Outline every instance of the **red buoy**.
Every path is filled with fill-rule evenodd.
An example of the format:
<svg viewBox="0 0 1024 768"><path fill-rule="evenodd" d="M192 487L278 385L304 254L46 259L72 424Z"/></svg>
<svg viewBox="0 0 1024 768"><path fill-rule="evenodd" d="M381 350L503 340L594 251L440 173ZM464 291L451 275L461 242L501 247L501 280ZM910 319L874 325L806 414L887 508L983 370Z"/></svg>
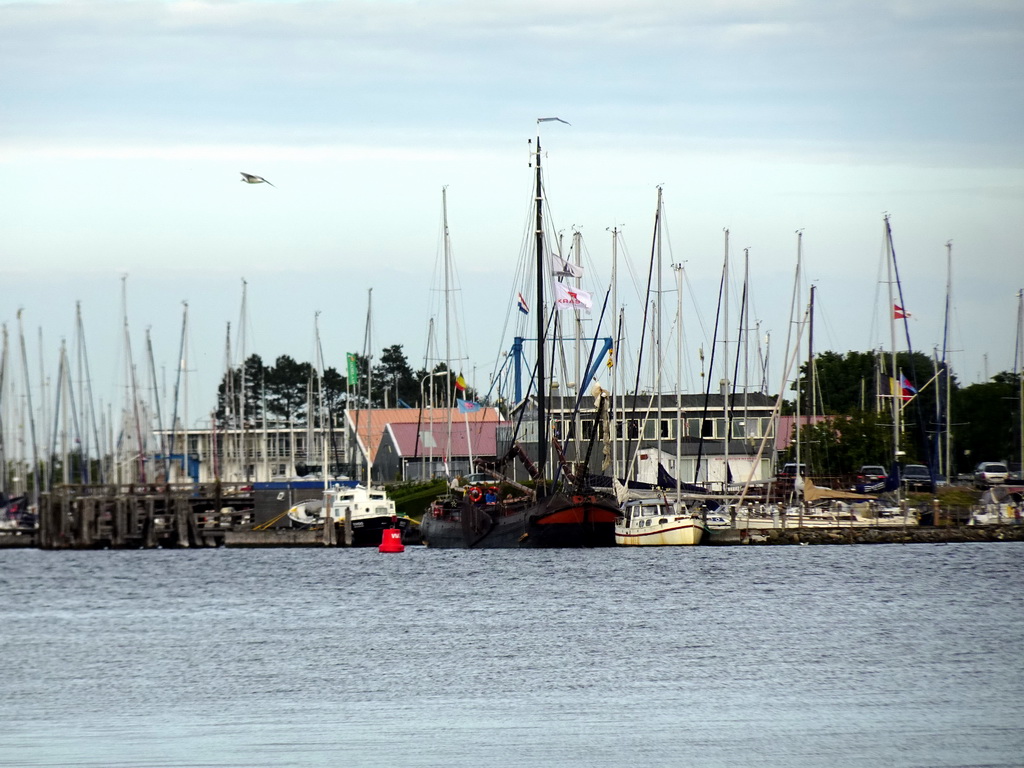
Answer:
<svg viewBox="0 0 1024 768"><path fill-rule="evenodd" d="M379 552L386 553L399 553L404 552L404 546L401 539L401 530L397 528L388 528L383 531L382 541L378 549Z"/></svg>

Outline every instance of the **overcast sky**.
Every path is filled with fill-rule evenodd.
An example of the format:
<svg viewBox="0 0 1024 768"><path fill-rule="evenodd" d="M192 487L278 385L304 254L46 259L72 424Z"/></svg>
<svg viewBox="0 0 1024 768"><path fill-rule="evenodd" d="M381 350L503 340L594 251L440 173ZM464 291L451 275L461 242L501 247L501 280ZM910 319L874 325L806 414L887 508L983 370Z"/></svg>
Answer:
<svg viewBox="0 0 1024 768"><path fill-rule="evenodd" d="M684 263L684 387L697 391L700 347L708 353L728 227L733 302L741 293L744 248L749 248L751 315L771 360L781 361L789 321L798 229L803 231L804 284L816 284L814 347L842 351L889 347L882 213L890 214L913 348L928 353L943 343L947 241L953 242L951 359L962 384L1013 368L1018 292L1024 285L1024 5L1016 0L845 2L790 0L463 2L169 2L0 2L0 312L16 358L20 307L33 386L38 386L40 350L47 375L55 379L60 339L74 340L75 301L81 301L94 386L109 402L123 380L122 275L134 358L144 364L146 328L150 329L159 378L174 379L184 301L188 301L192 413L208 412L224 364L228 321L234 344L271 362L280 354L312 360L316 311L327 364L342 368L345 351L363 351L369 289L373 289L373 347L401 344L415 368L423 364L431 317L442 345L441 190L446 186L452 251L457 272L455 362L483 390L496 359L511 343L506 317L519 290L532 184L527 141L538 134L537 118L557 115L572 123L541 125L552 233L581 231L587 255L584 285L601 302L611 276L611 228L622 229L622 245L637 275L646 275L658 185L666 203L664 286L675 285L669 263ZM621 264L619 294L636 354L643 302ZM241 184L239 171L263 175L276 186ZM248 324L239 335L243 277L247 282ZM665 293L666 328L674 323L676 294ZM733 307L729 343L736 345L739 308Z"/></svg>

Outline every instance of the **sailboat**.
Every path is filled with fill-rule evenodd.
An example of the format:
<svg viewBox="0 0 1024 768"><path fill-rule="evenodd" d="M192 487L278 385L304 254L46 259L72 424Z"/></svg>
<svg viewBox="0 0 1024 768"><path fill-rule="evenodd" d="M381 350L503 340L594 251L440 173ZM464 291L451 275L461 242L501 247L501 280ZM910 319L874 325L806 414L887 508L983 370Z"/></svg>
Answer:
<svg viewBox="0 0 1024 768"><path fill-rule="evenodd" d="M527 505L531 498L530 489L496 476L491 482L479 482L457 487L451 478L448 492L430 503L421 519L420 530L423 541L429 548L516 548L523 535ZM446 387L445 406L448 422L447 452L450 452L452 426L452 390L454 383L450 377L451 368L449 299L451 268L451 254L448 223L446 190L442 190L442 215L445 297L445 367ZM443 373L438 371L430 376Z"/></svg>
<svg viewBox="0 0 1024 768"><path fill-rule="evenodd" d="M371 487L371 459L367 451L366 484L331 482L330 467L323 386L324 361L320 340L317 311L316 316L316 369L319 385L319 409L321 416L323 498L303 501L287 510L287 518L298 527L343 524L351 534L351 546L376 546L381 543L384 530L397 528L402 531L403 537L417 526L409 517L398 515L394 501L388 497L384 489ZM369 334L371 311L368 307L367 326L367 338ZM370 385L368 381L366 403L370 404Z"/></svg>
<svg viewBox="0 0 1024 768"><path fill-rule="evenodd" d="M519 546L537 548L614 546L614 525L621 512L615 499L585 487L585 471L580 473L581 477L567 490L556 489L550 494L545 481L550 437L550 430L546 399L548 394L545 361L546 323L544 297L550 262L545 253L545 247L540 137L538 132L535 148L535 234L537 333L537 362L536 371L538 455L536 465L540 480L537 486L535 502L526 510L525 531ZM538 123L552 121L566 122L556 118L539 118Z"/></svg>

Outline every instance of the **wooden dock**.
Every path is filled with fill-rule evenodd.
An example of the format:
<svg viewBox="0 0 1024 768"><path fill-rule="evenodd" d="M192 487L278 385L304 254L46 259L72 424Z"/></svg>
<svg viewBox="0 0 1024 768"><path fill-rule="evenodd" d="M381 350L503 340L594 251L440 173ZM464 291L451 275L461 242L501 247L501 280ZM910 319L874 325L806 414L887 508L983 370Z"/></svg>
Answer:
<svg viewBox="0 0 1024 768"><path fill-rule="evenodd" d="M181 486L61 486L41 497L34 545L47 550L76 549L116 549L206 547L222 545L225 532L252 524L252 495L241 485L215 484L209 487Z"/></svg>

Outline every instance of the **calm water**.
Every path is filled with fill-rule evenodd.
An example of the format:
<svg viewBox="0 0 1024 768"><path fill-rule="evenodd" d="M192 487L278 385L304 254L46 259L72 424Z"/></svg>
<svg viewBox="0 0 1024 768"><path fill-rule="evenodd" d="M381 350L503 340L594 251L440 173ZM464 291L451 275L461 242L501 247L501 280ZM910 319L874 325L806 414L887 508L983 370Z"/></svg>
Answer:
<svg viewBox="0 0 1024 768"><path fill-rule="evenodd" d="M537 551L408 550L399 556L364 550L223 550L57 553L0 550L0 644L4 660L0 693L0 766L497 766L1024 766L1024 613L1021 598L1024 545L1004 543L912 546L671 548L651 550Z"/></svg>

